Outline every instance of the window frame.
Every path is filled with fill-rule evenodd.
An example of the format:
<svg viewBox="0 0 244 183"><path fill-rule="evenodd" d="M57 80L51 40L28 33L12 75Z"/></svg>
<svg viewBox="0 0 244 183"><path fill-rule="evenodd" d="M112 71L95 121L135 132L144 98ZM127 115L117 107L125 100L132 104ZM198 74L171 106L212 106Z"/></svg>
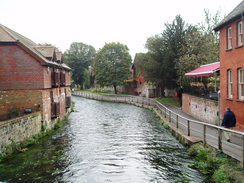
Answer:
<svg viewBox="0 0 244 183"><path fill-rule="evenodd" d="M240 100L244 100L244 68L238 68L238 99Z"/></svg>
<svg viewBox="0 0 244 183"><path fill-rule="evenodd" d="M233 80L232 71L233 70L229 69L227 71L227 97L230 99L234 98L233 97Z"/></svg>
<svg viewBox="0 0 244 183"><path fill-rule="evenodd" d="M243 25L242 21L239 21L237 24L237 46L242 46L243 44L243 37L242 39L243 33Z"/></svg>
<svg viewBox="0 0 244 183"><path fill-rule="evenodd" d="M233 28L229 27L227 29L227 47L228 51L230 49L232 49L232 29Z"/></svg>

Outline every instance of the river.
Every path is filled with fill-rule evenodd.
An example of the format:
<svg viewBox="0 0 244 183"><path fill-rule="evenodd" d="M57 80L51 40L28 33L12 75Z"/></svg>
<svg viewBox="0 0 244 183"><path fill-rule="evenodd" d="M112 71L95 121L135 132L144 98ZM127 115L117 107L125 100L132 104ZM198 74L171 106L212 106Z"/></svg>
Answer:
<svg viewBox="0 0 244 183"><path fill-rule="evenodd" d="M40 182L51 183L150 183L168 183L181 182L188 183L192 182L201 183L204 179L200 173L187 166L195 160L187 153L187 149L182 145L159 123L159 119L149 110L127 104L97 101L78 97L71 97L75 104L75 112L71 113L65 125L61 128L55 131L53 135L28 148L26 152L14 155L6 161L0 164L0 182L6 182L10 183L21 182L36 183Z"/></svg>

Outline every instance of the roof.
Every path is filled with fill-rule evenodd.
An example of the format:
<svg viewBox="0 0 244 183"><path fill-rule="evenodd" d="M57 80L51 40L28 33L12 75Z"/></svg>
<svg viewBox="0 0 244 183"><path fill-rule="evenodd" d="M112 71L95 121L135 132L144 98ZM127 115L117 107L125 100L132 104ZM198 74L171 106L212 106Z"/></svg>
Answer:
<svg viewBox="0 0 244 183"><path fill-rule="evenodd" d="M216 31L218 31L223 27L234 21L238 19L240 19L244 17L244 0L235 8L220 22L214 29Z"/></svg>
<svg viewBox="0 0 244 183"><path fill-rule="evenodd" d="M189 72L185 74L185 76L190 77L195 77L208 76L212 75L212 74L220 69L220 62L214 62L216 63L206 64L208 65L203 65L194 70Z"/></svg>
<svg viewBox="0 0 244 183"><path fill-rule="evenodd" d="M53 56L55 52L55 47L51 46L40 46L28 38L12 30L1 24L0 25L0 44L3 43L20 43L42 60L47 65L51 66L55 66L63 68L69 70L71 70L71 68L67 66L68 65L62 63L58 63L53 61L48 60L48 58L53 57Z"/></svg>
<svg viewBox="0 0 244 183"><path fill-rule="evenodd" d="M55 47L51 46L33 46L33 48L40 52L44 57L46 57L50 58L51 57L52 58L55 51Z"/></svg>

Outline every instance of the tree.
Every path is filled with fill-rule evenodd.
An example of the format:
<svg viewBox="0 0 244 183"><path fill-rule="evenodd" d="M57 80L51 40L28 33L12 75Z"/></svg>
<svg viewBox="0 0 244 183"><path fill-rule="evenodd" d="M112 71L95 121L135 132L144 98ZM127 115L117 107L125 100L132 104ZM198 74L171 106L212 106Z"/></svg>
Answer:
<svg viewBox="0 0 244 183"><path fill-rule="evenodd" d="M86 79L86 75L84 74L88 68L88 67L92 65L96 52L95 48L90 45L85 44L81 42L75 42L73 43L72 43L69 50L65 51L64 56L64 60L65 62L69 67L73 69L72 76L73 81L74 79L74 83L80 85L81 90L83 87L83 85Z"/></svg>
<svg viewBox="0 0 244 183"><path fill-rule="evenodd" d="M179 83L187 85L192 78L183 77L185 73L190 71L202 65L217 62L219 61L219 40L218 35L212 29L216 26L220 19L220 14L219 10L216 14L212 15L211 15L208 10L205 10L205 22L203 22L195 26L191 27L190 31L187 32L185 36L185 43L182 47L180 51L181 52L181 56L178 63L178 67L180 68L178 71L178 75L180 75L181 80L178 80L178 84Z"/></svg>
<svg viewBox="0 0 244 183"><path fill-rule="evenodd" d="M165 51L164 45L165 47L164 41L161 35L155 35L155 36L148 38L145 46L148 50L148 53L145 54L141 56L140 61L144 72L143 73L144 76L146 81L151 82L156 86L156 96L164 96L164 88L166 80L165 73L167 72L164 61Z"/></svg>
<svg viewBox="0 0 244 183"><path fill-rule="evenodd" d="M52 44L46 42L44 43L38 43L38 46L54 46ZM55 46L54 45L56 51L60 51L60 48Z"/></svg>
<svg viewBox="0 0 244 183"><path fill-rule="evenodd" d="M96 83L101 85L102 86L113 86L114 88L115 94L117 94L117 90L116 87L120 85L124 85L127 84L123 81L127 80L130 75L130 71L129 70L131 63L131 57L129 53L129 50L127 46L120 43L116 43L112 42L113 43L106 43L104 47L98 51L94 61L94 69L96 81Z"/></svg>
<svg viewBox="0 0 244 183"><path fill-rule="evenodd" d="M187 31L188 31L188 27L183 20L178 14L174 20L173 20L172 24L166 23L165 25L167 29L162 32L164 33L148 38L145 46L148 50L147 55L142 59L143 65L145 72L145 80L150 81L155 85L159 95L157 96L164 96L164 88L172 89L178 87L177 81L178 77L178 69L177 64L181 55L181 49L185 43L184 37Z"/></svg>

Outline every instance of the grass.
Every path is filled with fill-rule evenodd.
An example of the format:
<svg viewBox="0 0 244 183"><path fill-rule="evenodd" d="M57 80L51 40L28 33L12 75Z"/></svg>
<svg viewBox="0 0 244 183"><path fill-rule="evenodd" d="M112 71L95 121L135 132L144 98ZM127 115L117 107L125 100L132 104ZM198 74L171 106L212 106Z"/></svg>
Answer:
<svg viewBox="0 0 244 183"><path fill-rule="evenodd" d="M176 99L171 97L169 98L157 98L156 100L162 103L166 103L177 107L181 107L180 106L179 102L177 103Z"/></svg>

